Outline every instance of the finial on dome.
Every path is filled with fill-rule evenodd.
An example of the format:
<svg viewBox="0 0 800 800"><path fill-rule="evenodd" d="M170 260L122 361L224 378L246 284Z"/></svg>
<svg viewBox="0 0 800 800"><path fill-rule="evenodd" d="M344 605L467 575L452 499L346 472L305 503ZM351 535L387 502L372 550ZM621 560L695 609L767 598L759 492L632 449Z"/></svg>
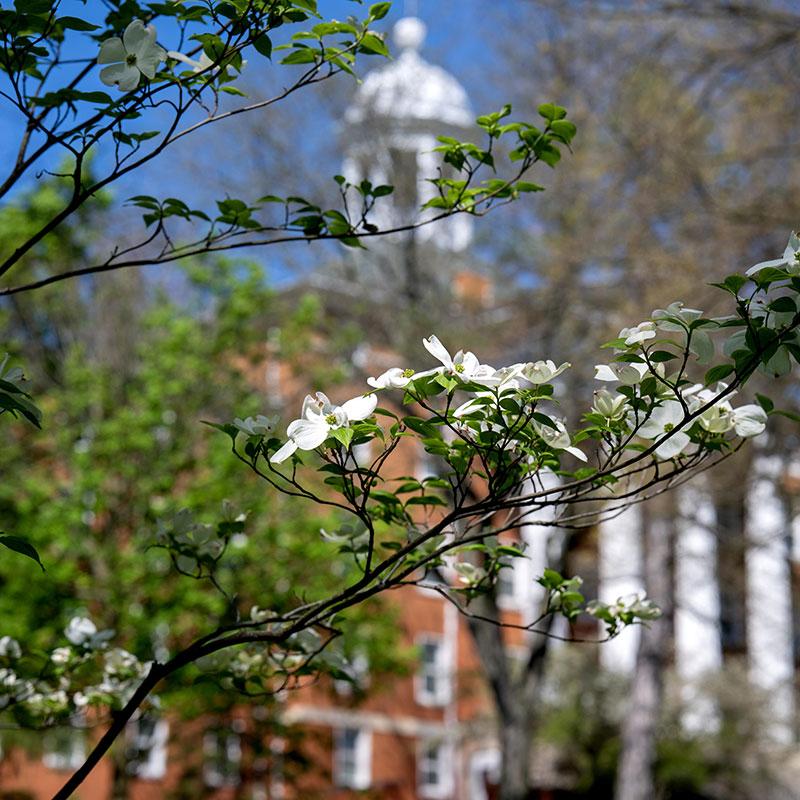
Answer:
<svg viewBox="0 0 800 800"><path fill-rule="evenodd" d="M400 19L395 25L393 31L393 40L399 51L412 50L416 51L420 50L426 37L427 29L423 21L416 17L409 16Z"/></svg>

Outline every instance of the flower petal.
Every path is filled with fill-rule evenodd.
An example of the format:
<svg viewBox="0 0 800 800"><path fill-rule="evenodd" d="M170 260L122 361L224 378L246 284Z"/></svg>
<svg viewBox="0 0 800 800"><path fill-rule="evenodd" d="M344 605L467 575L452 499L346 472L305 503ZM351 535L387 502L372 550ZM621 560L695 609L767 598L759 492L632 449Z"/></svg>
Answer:
<svg viewBox="0 0 800 800"><path fill-rule="evenodd" d="M686 433L680 432L676 432L667 440L658 446L655 452L658 457L664 459L668 459L678 455L683 451L690 442L690 438Z"/></svg>
<svg viewBox="0 0 800 800"><path fill-rule="evenodd" d="M290 424L287 433L296 444L298 448L305 450L312 450L320 446L328 436L330 431L330 427L322 418L319 421L297 420Z"/></svg>
<svg viewBox="0 0 800 800"><path fill-rule="evenodd" d="M102 42L97 59L97 64L110 64L125 61L127 54L122 41L119 37L112 37Z"/></svg>
<svg viewBox="0 0 800 800"><path fill-rule="evenodd" d="M360 421L371 415L377 406L377 396L373 394L356 397L347 401L340 408L346 413L348 421Z"/></svg>
<svg viewBox="0 0 800 800"><path fill-rule="evenodd" d="M584 462L588 462L588 458L578 447L570 446L563 449L568 452L580 460Z"/></svg>
<svg viewBox="0 0 800 800"><path fill-rule="evenodd" d="M99 76L102 82L110 86L116 85L122 91L131 91L137 87L139 83L141 73L136 67L121 63L106 67L101 71Z"/></svg>
<svg viewBox="0 0 800 800"><path fill-rule="evenodd" d="M430 354L434 356L438 360L447 368L452 369L453 365L453 360L449 352L435 335L431 335L428 339L423 338L423 344Z"/></svg>
<svg viewBox="0 0 800 800"><path fill-rule="evenodd" d="M750 275L763 269L768 268L780 268L787 265L785 258L779 258L758 263L750 268L745 273L745 275Z"/></svg>
<svg viewBox="0 0 800 800"><path fill-rule="evenodd" d="M281 463L291 456L298 448L297 443L290 439L277 451L269 459L271 463L276 464Z"/></svg>
<svg viewBox="0 0 800 800"><path fill-rule="evenodd" d="M140 53L137 57L137 66L147 78L153 79L159 64L166 59L166 51L158 45L155 44Z"/></svg>
<svg viewBox="0 0 800 800"><path fill-rule="evenodd" d="M606 381L618 381L619 379L612 367L602 364L595 365L595 380Z"/></svg>
<svg viewBox="0 0 800 800"><path fill-rule="evenodd" d="M761 406L753 404L741 406L733 411L733 422L737 435L746 438L759 435L765 430L767 421L767 414Z"/></svg>
<svg viewBox="0 0 800 800"><path fill-rule="evenodd" d="M407 377L405 373L406 371L399 367L393 367L383 373L377 377L371 377L367 378L367 384L377 389L394 388L404 388L412 379L412 377Z"/></svg>
<svg viewBox="0 0 800 800"><path fill-rule="evenodd" d="M143 22L137 19L132 21L126 28L123 34L123 40L126 51L130 54L135 54L138 58L141 52L151 44L155 43L156 35L156 29L152 26L145 26Z"/></svg>

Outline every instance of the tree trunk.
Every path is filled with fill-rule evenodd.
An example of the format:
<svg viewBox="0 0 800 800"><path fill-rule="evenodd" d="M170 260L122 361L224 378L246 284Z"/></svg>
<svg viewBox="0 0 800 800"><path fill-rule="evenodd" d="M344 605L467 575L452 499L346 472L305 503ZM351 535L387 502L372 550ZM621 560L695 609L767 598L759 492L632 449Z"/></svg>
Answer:
<svg viewBox="0 0 800 800"><path fill-rule="evenodd" d="M631 691L629 709L623 724L621 752L614 800L653 800L656 796L653 768L656 754L656 736L663 697L664 669L668 660L673 609L672 565L674 554L674 524L672 515L663 514L655 519L645 518L645 579L648 593L661 607L663 616L643 629Z"/></svg>
<svg viewBox="0 0 800 800"><path fill-rule="evenodd" d="M530 769L532 742L535 720L532 708L521 702L509 714L500 721L501 771L501 780L499 800L529 800L532 796Z"/></svg>

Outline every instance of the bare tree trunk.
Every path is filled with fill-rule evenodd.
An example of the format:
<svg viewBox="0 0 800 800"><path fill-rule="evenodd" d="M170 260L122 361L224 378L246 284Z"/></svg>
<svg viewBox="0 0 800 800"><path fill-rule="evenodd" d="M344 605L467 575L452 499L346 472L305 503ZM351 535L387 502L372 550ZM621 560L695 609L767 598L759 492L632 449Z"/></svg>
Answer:
<svg viewBox="0 0 800 800"><path fill-rule="evenodd" d="M525 663L519 672L512 672L501 627L470 616L469 627L485 674L493 692L497 714L498 735L501 752L501 778L499 800L530 800L534 797L530 769L541 688L549 642L547 635L537 635L529 645ZM472 600L476 616L498 620L499 612L493 596L485 595ZM560 537L558 553L552 557L554 570L563 571L569 538L564 534ZM539 627L549 633L556 617L552 615Z"/></svg>
<svg viewBox="0 0 800 800"><path fill-rule="evenodd" d="M623 725L621 753L614 800L653 800L656 796L653 768L656 754L656 736L663 697L664 670L668 660L671 638L671 622L674 604L672 580L675 530L672 515L663 514L655 519L645 519L645 577L648 593L662 608L663 616L643 630L631 692L629 709Z"/></svg>

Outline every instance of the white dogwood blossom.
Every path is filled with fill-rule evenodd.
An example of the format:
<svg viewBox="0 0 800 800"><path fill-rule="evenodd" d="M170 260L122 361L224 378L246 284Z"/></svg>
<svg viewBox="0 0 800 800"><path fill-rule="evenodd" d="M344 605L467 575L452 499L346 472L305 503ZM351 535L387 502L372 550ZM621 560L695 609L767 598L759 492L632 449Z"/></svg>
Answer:
<svg viewBox="0 0 800 800"><path fill-rule="evenodd" d="M787 245L781 258L761 262L748 269L745 274L749 276L763 269L770 268L785 269L793 275L800 275L800 239L796 232L791 232Z"/></svg>
<svg viewBox="0 0 800 800"><path fill-rule="evenodd" d="M619 338L625 339L625 345L629 347L643 342L656 336L656 324L652 321L645 321L632 328L623 328L619 334Z"/></svg>
<svg viewBox="0 0 800 800"><path fill-rule="evenodd" d="M655 309L652 313L652 318L655 323L657 328L670 331L682 331L693 322L702 317L702 311L696 309L686 308L682 301L676 301L667 306L666 309ZM680 322L675 321L677 318Z"/></svg>
<svg viewBox="0 0 800 800"><path fill-rule="evenodd" d="M648 373L648 366L643 363L616 363L609 365L595 365L595 379L602 381L615 381L630 386L640 383Z"/></svg>
<svg viewBox="0 0 800 800"><path fill-rule="evenodd" d="M21 649L19 644L16 640L9 636L5 635L5 636L0 637L0 657L11 659L19 659L21 656Z"/></svg>
<svg viewBox="0 0 800 800"><path fill-rule="evenodd" d="M397 367L393 367L376 377L371 377L367 378L367 384L376 389L386 389L403 388L409 384L415 377L423 377L425 374L415 374L414 370Z"/></svg>
<svg viewBox="0 0 800 800"><path fill-rule="evenodd" d="M372 414L377 405L376 394L362 395L347 401L341 406L334 405L323 392L317 392L315 396L307 395L304 401L300 418L293 421L287 428L288 441L270 457L270 461L275 464L281 463L293 454L297 449L312 450L320 446L328 437L332 430L349 426L351 422L363 420Z"/></svg>
<svg viewBox="0 0 800 800"><path fill-rule="evenodd" d="M258 415L254 418L249 416L245 419L235 418L233 423L239 430L248 435L254 436L259 435L264 435L273 431L277 425L278 421L278 416L270 416Z"/></svg>
<svg viewBox="0 0 800 800"><path fill-rule="evenodd" d="M440 361L445 368L445 372L454 376L465 382L481 383L488 386L496 385L498 381L495 377L497 370L488 365L481 364L478 359L472 352L460 350L452 357L449 352L435 335L431 335L428 339L423 339L423 344L430 354Z"/></svg>
<svg viewBox="0 0 800 800"><path fill-rule="evenodd" d="M167 51L156 43L156 28L151 25L146 26L139 20L133 20L126 28L121 39L117 37L112 37L102 42L97 60L97 64L111 64L100 71L100 80L108 86L116 85L121 91L131 91L139 85L141 75L145 75L148 79L153 79L158 66L167 56Z"/></svg>
<svg viewBox="0 0 800 800"><path fill-rule="evenodd" d="M680 430L673 433L682 423L685 415L683 407L677 400L668 400L653 409L650 415L637 430L638 435L645 439L655 440L667 434L672 433L671 437L658 446L655 452L659 458L668 459L678 455L690 444L690 438L688 434Z"/></svg>
<svg viewBox="0 0 800 800"><path fill-rule="evenodd" d="M553 421L555 428L535 420L531 423L537 435L551 447L557 450L562 450L570 453L582 461L587 462L587 456L579 448L572 446L570 436L563 421L557 419Z"/></svg>
<svg viewBox="0 0 800 800"><path fill-rule="evenodd" d="M756 436L764 432L768 417L766 412L761 406L754 404L748 404L732 410L732 416L733 426L737 434L744 438Z"/></svg>
<svg viewBox="0 0 800 800"><path fill-rule="evenodd" d="M611 421L615 421L623 418L626 414L626 406L628 399L625 395L619 394L613 394L605 389L594 391L594 402L591 410Z"/></svg>
<svg viewBox="0 0 800 800"><path fill-rule="evenodd" d="M539 361L527 363L520 366L519 374L529 382L536 385L541 384L548 383L572 366L569 362L563 362L558 368L552 360L539 360Z"/></svg>

